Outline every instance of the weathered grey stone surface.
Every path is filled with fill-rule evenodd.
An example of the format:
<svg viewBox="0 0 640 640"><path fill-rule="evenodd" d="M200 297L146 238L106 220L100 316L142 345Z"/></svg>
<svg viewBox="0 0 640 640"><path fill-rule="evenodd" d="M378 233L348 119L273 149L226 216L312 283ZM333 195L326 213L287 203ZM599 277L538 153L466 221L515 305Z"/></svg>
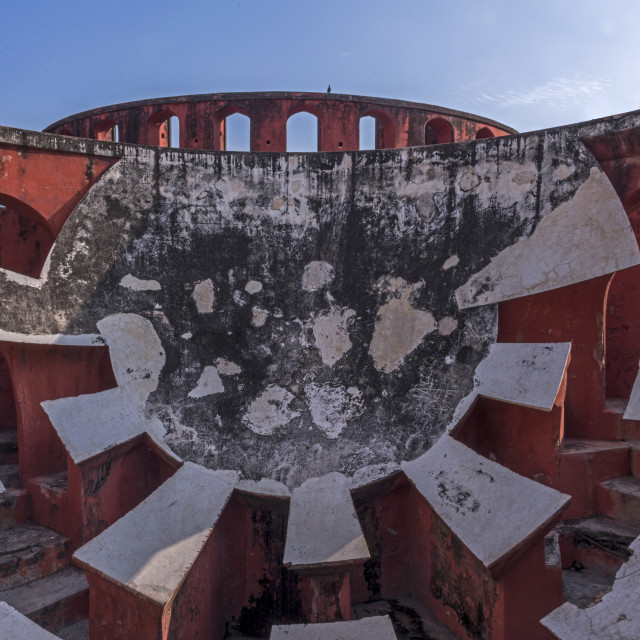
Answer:
<svg viewBox="0 0 640 640"><path fill-rule="evenodd" d="M212 471L187 462L175 474L139 505L98 536L76 551L74 558L85 569L95 571L112 581L163 605L171 598L202 549L230 496L235 484L229 472Z"/></svg>
<svg viewBox="0 0 640 640"><path fill-rule="evenodd" d="M149 429L180 457L214 469L235 468L248 480L272 479L294 489L307 479L337 472L352 475L364 467L374 468L420 457L456 421L456 408L472 394L475 372L496 339L496 301L566 285L638 263L638 248L614 194L580 137L639 125L638 113L613 120L471 143L367 152L258 155L97 144L88 146L103 154L122 153L122 158L102 176L77 207L55 243L42 278L30 283L0 271L0 331L43 336L95 336L101 322L128 314L150 322L166 357L151 375L149 389L139 386L123 405L116 397L115 413L95 430L112 430L117 437L92 435L84 441L71 414L93 411L105 396L46 406L66 443L79 439L74 456L80 459ZM0 141L84 150L89 143L0 129ZM509 401L536 402L548 393L537 385L508 389ZM120 335L108 344L115 352L119 341L131 348L129 366L142 356L135 343Z"/></svg>
<svg viewBox="0 0 640 640"><path fill-rule="evenodd" d="M640 636L640 537L630 545L633 555L621 566L616 575L612 590L603 596L601 601L589 607L582 609L571 603L566 603L541 620L542 624L559 640L637 640Z"/></svg>
<svg viewBox="0 0 640 640"><path fill-rule="evenodd" d="M272 628L270 640L357 640L395 640L396 636L388 616L375 616L353 621L296 625L279 625Z"/></svg>
<svg viewBox="0 0 640 640"><path fill-rule="evenodd" d="M319 478L309 479L292 492L283 564L297 569L316 568L323 566L352 563L369 559L370 555L352 500L347 479L342 474L334 473Z"/></svg>
<svg viewBox="0 0 640 640"><path fill-rule="evenodd" d="M440 441L418 459L403 464L402 468L410 480L434 510L478 559L490 569L556 517L570 501L570 497L512 472L506 468L481 456L449 436L443 436Z"/></svg>
<svg viewBox="0 0 640 640"><path fill-rule="evenodd" d="M10 606L6 603L0 601L0 640L59 640L58 637L52 634L30 620Z"/></svg>

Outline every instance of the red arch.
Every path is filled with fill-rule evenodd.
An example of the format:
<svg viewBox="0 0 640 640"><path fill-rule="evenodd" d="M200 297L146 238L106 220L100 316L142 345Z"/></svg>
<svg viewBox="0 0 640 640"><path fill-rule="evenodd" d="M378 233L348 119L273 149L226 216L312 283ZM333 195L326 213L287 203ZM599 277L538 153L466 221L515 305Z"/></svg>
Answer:
<svg viewBox="0 0 640 640"><path fill-rule="evenodd" d="M395 147L395 127L393 119L387 112L376 109L368 109L361 114L359 120L364 117L371 116L376 120L375 148L378 149Z"/></svg>
<svg viewBox="0 0 640 640"><path fill-rule="evenodd" d="M441 117L437 117L429 120L425 125L425 145L449 143L454 141L454 130L451 124L445 119Z"/></svg>
<svg viewBox="0 0 640 640"><path fill-rule="evenodd" d="M487 127L481 127L477 132L475 138L476 140L483 139L494 138L495 134Z"/></svg>
<svg viewBox="0 0 640 640"><path fill-rule="evenodd" d="M285 126L285 149L288 149L288 136L287 131L289 120L295 115L299 113L308 113L317 119L317 133L316 142L317 146L316 149L320 151L321 145L321 140L323 124L323 115L320 110L310 105L298 105L291 107L287 115Z"/></svg>
<svg viewBox="0 0 640 640"><path fill-rule="evenodd" d="M117 124L114 120L106 118L97 122L94 126L93 131L93 136L95 139L114 142L115 140L115 128Z"/></svg>
<svg viewBox="0 0 640 640"><path fill-rule="evenodd" d="M147 126L148 136L147 144L154 146L165 147L171 146L169 120L173 117L178 117L176 113L168 109L164 109L153 114L149 117Z"/></svg>
<svg viewBox="0 0 640 640"><path fill-rule="evenodd" d="M250 128L251 126L251 117L246 109L238 105L233 104L224 107L215 113L213 119L213 146L214 150L226 150L226 128L225 124L226 118L237 113L245 116L249 118Z"/></svg>
<svg viewBox="0 0 640 640"><path fill-rule="evenodd" d="M55 239L55 234L47 220L32 207L14 197L0 193L0 267L33 278L38 278Z"/></svg>

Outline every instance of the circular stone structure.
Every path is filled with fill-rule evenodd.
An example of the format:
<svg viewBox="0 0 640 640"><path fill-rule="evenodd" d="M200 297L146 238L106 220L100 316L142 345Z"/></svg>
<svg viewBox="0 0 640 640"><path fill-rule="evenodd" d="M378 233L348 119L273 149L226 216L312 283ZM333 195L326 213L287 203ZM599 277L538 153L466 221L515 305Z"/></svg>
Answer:
<svg viewBox="0 0 640 640"><path fill-rule="evenodd" d="M367 117L375 118L375 148L390 148L464 141L513 134L515 130L505 125L479 116L441 107L405 101L349 95L293 92L263 92L259 93L223 93L163 98L114 105L86 111L63 119L49 126L47 132L104 140L167 147L220 150L226 150L226 119L233 114L242 114L250 119L250 151L263 152L287 151L287 122L290 117L303 111L317 117L318 151L346 151L359 149L360 119ZM172 140L171 119L177 120L179 127L179 140Z"/></svg>
<svg viewBox="0 0 640 640"><path fill-rule="evenodd" d="M425 606L459 638L544 640L549 627L568 640L577 609L562 604L560 565L547 553L545 538L575 495L571 518L591 516L596 487L589 456L599 442L640 435L640 383L635 384L637 323L640 112L523 135L493 121L429 105L334 94L254 93L178 97L116 105L72 116L39 133L0 128L0 371L3 407L13 407L20 475L29 492L20 514L66 534L90 582L91 639L268 636L272 628L302 639L306 631L289 623L338 623L342 638L365 627L348 622L360 604L377 602L402 632L400 597L416 597L414 612ZM286 153L286 119L303 110L318 117L318 153ZM226 118L238 112L251 118L251 152L226 152ZM603 626L629 620L625 582L599 609ZM358 150L359 118L376 118L376 150ZM624 413L614 416L605 394L627 397ZM614 303L606 347L603 314L611 289ZM169 119L179 118L180 140L171 145Z"/></svg>

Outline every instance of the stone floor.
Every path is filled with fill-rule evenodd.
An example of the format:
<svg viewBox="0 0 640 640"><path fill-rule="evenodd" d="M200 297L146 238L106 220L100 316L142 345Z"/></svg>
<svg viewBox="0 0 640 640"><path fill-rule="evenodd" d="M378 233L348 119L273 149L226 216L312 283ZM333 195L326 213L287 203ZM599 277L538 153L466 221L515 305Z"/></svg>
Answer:
<svg viewBox="0 0 640 640"><path fill-rule="evenodd" d="M88 620L84 620L63 629L56 634L62 640L89 640L89 624Z"/></svg>

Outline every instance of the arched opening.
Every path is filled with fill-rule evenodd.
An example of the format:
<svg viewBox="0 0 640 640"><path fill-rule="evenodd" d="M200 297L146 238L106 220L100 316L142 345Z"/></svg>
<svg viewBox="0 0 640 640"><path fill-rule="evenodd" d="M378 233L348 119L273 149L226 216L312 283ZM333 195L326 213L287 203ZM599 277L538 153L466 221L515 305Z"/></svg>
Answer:
<svg viewBox="0 0 640 640"><path fill-rule="evenodd" d="M287 121L286 134L287 141L286 148L287 152L314 152L318 151L318 143L320 132L320 121L315 115L307 111L300 111L290 116Z"/></svg>
<svg viewBox="0 0 640 640"><path fill-rule="evenodd" d="M110 119L106 119L97 123L94 127L94 138L100 140L111 142L119 142L119 129L117 123Z"/></svg>
<svg viewBox="0 0 640 640"><path fill-rule="evenodd" d="M454 141L454 130L450 123L443 118L437 117L428 121L425 126L425 145L449 143Z"/></svg>
<svg viewBox="0 0 640 640"><path fill-rule="evenodd" d="M487 127L483 127L477 131L475 138L477 140L491 138L495 137L495 134Z"/></svg>
<svg viewBox="0 0 640 640"><path fill-rule="evenodd" d="M165 147L175 147L179 146L179 135L180 125L178 117L170 111L165 110L152 115L149 119L148 126L148 144L154 146Z"/></svg>
<svg viewBox="0 0 640 640"><path fill-rule="evenodd" d="M0 267L32 278L39 278L43 266L55 239L49 228L42 223L37 222L39 214L30 208L14 198L0 194Z"/></svg>
<svg viewBox="0 0 640 640"><path fill-rule="evenodd" d="M360 149L374 149L393 148L395 145L395 130L393 121L390 115L382 111L374 110L369 110L362 115L360 119ZM373 145L371 141L372 134L371 130L373 127Z"/></svg>
<svg viewBox="0 0 640 640"><path fill-rule="evenodd" d="M214 149L232 151L249 151L250 147L251 123L247 113L241 108L235 106L231 106L223 109L216 113L213 120L214 138Z"/></svg>
<svg viewBox="0 0 640 640"><path fill-rule="evenodd" d="M10 369L6 359L0 353L0 432L15 432L17 429L17 419L14 392ZM0 436L0 442L4 441Z"/></svg>
<svg viewBox="0 0 640 640"><path fill-rule="evenodd" d="M613 277L608 291L606 309L605 363L606 369L606 395L608 399L629 399L636 378L639 372L640 352L640 325L636 322L640 314L640 265L616 273Z"/></svg>
<svg viewBox="0 0 640 640"><path fill-rule="evenodd" d="M370 116L365 116L360 118L359 131L359 150L371 150L376 148L376 121L374 117Z"/></svg>

